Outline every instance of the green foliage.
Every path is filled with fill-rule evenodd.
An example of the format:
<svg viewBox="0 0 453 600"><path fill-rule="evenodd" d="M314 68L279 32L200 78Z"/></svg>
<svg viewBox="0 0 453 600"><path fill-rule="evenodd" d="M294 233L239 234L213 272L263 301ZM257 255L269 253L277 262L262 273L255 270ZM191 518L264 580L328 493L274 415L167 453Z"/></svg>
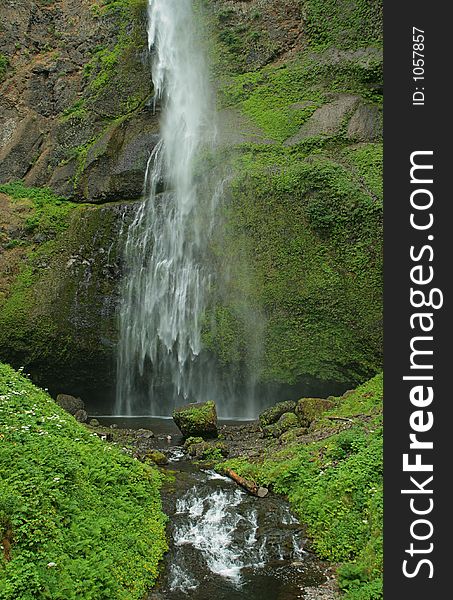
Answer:
<svg viewBox="0 0 453 600"><path fill-rule="evenodd" d="M265 134L278 141L282 141L295 134L316 109L324 104L332 93L353 93L375 102L381 102L380 87L382 80L382 60L374 59L367 62L341 61L333 63L322 57L314 55L307 58L300 56L290 62L277 66L269 66L257 71L241 74L230 78L223 91L224 104L235 106L248 116L262 129Z"/></svg>
<svg viewBox="0 0 453 600"><path fill-rule="evenodd" d="M336 399L336 407L325 414L332 416L346 416L354 421L353 427L337 433L332 428L332 434L321 441L314 441L306 445L291 444L284 450L265 458L259 463L250 463L242 459L229 460L226 464L241 474L265 485L271 485L275 491L287 495L293 508L308 527L308 533L313 539L313 547L319 556L342 564L338 571L339 585L345 592L344 598L348 600L380 600L382 596L382 520L383 504L382 481L382 375L378 375L346 397ZM366 420L357 418L357 409L366 416Z"/></svg>
<svg viewBox="0 0 453 600"><path fill-rule="evenodd" d="M353 49L365 46L382 44L382 3L378 0L356 0L352 2L348 0L305 0L302 2L305 16L304 23L306 33L310 46L317 49L327 47L332 45L342 49Z"/></svg>
<svg viewBox="0 0 453 600"><path fill-rule="evenodd" d="M0 53L0 82L2 82L5 77L9 67L9 63L8 58L4 55Z"/></svg>
<svg viewBox="0 0 453 600"><path fill-rule="evenodd" d="M76 102L70 107L65 110L62 114L63 120L74 119L84 119L87 115L86 100L82 98Z"/></svg>
<svg viewBox="0 0 453 600"><path fill-rule="evenodd" d="M224 214L224 234L215 251L221 264L228 258L234 269L226 290L222 290L222 309L214 312L215 325L204 339L205 344L220 356L224 363L249 362L246 351L250 336L241 316L244 299L261 315L263 357L260 368L262 379L294 383L304 375L356 384L380 369L382 340L381 326L382 226L382 200L371 196L357 169L341 158L341 146L327 147L321 152L304 155L299 149L251 146L239 157L230 191L231 197ZM240 265L249 265L242 276Z"/></svg>
<svg viewBox="0 0 453 600"><path fill-rule="evenodd" d="M29 380L5 365L0 366L0 527L12 526L11 561L0 558L0 600L30 600L34 598L75 600L81 598L85 600L141 600L158 576L158 562L166 549L165 534L165 518L162 512L159 493L160 477L155 469L137 462L116 448L102 442L56 405L48 395L31 384Z"/></svg>
<svg viewBox="0 0 453 600"><path fill-rule="evenodd" d="M382 175L383 155L383 148L381 143L374 143L372 144L365 144L346 149L344 151L344 156L352 165L356 172L372 195L382 199L383 195L383 179Z"/></svg>
<svg viewBox="0 0 453 600"><path fill-rule="evenodd" d="M0 192L8 195L14 200L20 200L27 199L31 201L33 208L31 215L27 218L24 225L26 232L31 233L38 233L51 236L65 230L69 223L69 217L76 205L62 197L58 197L48 188L35 188L25 186L21 180L16 182L3 184L0 185Z"/></svg>

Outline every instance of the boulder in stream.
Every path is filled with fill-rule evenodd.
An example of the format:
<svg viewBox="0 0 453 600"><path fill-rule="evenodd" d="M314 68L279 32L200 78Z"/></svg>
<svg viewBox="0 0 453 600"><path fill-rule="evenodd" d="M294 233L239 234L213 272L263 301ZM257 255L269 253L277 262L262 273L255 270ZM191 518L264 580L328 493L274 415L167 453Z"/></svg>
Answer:
<svg viewBox="0 0 453 600"><path fill-rule="evenodd" d="M173 419L175 423L180 430L184 437L199 436L203 438L216 437L218 432L217 427L217 418L216 405L212 400L205 402L188 404L178 408L173 413Z"/></svg>

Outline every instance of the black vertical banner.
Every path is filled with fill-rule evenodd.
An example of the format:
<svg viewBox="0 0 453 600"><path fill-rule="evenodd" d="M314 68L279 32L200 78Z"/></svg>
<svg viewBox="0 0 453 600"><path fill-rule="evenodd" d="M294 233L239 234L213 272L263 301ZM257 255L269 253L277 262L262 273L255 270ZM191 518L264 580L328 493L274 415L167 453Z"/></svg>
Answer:
<svg viewBox="0 0 453 600"><path fill-rule="evenodd" d="M384 439L384 596L385 600L440 598L451 596L451 560L449 545L453 533L452 520L451 462L453 455L453 398L450 382L453 377L451 342L453 330L451 267L453 240L450 222L453 195L450 185L453 173L451 86L453 79L449 42L452 38L451 4L447 2L386 2L384 6L384 33L385 97L384 114L385 270L384 315L385 334Z"/></svg>

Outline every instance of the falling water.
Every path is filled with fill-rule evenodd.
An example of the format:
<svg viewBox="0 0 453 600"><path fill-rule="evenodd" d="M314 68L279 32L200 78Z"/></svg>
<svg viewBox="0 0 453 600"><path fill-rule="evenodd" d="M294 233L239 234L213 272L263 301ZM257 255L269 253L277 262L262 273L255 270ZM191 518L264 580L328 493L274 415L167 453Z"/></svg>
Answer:
<svg viewBox="0 0 453 600"><path fill-rule="evenodd" d="M215 222L216 206L222 190L222 181L217 182L210 194L201 191L201 176L195 177L195 167L200 164L200 153L212 151L216 138L215 115L206 66L191 0L148 0L148 44L152 59L152 77L154 85L154 106L162 105L161 139L149 157L145 180L145 198L128 230L125 257L128 273L125 279L120 317L120 338L116 414L130 414L139 408L151 414L169 414L176 402L184 398L198 399L201 379L207 384L211 376L200 372L203 366L200 360L202 319L213 277L206 258L208 241Z"/></svg>

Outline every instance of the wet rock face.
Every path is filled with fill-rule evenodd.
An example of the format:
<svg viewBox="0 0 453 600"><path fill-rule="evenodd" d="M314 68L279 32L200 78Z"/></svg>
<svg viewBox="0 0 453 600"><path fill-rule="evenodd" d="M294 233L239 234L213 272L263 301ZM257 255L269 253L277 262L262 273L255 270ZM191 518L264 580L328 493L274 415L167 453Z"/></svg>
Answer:
<svg viewBox="0 0 453 600"><path fill-rule="evenodd" d="M76 200L100 201L138 198L141 194L147 159L156 141L157 119L144 105L153 91L146 49L146 2L125 2L118 7L75 0L47 3L28 0L5 0L0 7L0 50L0 172L0 183L22 179L30 186L49 186L58 193Z"/></svg>
<svg viewBox="0 0 453 600"><path fill-rule="evenodd" d="M83 397L89 406L99 405L108 410L114 397L116 362L117 324L117 309L120 293L119 284L125 268L122 261L123 241L120 233L134 215L139 203L119 203L97 206L77 206L72 209L68 228L49 239L42 247L23 228L23 220L28 218L30 207L24 202L24 214L16 212L21 208L21 202L11 203L4 196L4 204L15 209L10 218L8 242L3 246L0 263L0 280L8 284L7 272L27 274L22 283L12 289L13 277L0 296L0 359L18 366L26 365L34 380L50 390L55 396L63 390ZM27 256L28 248L35 251Z"/></svg>
<svg viewBox="0 0 453 600"><path fill-rule="evenodd" d="M180 430L184 437L199 436L203 438L208 437L217 437L217 416L215 403L211 401L202 403L192 403L176 409L173 414L173 420Z"/></svg>

